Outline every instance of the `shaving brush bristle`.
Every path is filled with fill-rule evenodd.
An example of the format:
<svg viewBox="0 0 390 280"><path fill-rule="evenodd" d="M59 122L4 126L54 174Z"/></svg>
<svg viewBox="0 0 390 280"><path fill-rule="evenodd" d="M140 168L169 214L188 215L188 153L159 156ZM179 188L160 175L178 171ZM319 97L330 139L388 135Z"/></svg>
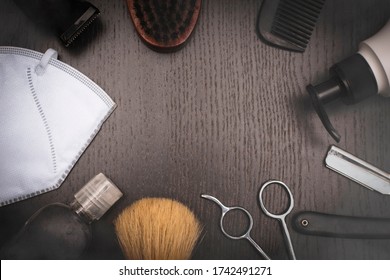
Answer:
<svg viewBox="0 0 390 280"><path fill-rule="evenodd" d="M119 214L114 223L117 236L123 252L127 259L146 260L170 260L188 259L191 257L193 249L196 244L202 230L201 224L195 216L193 212L180 202L165 198L145 198L137 201L125 209Z"/></svg>
<svg viewBox="0 0 390 280"><path fill-rule="evenodd" d="M171 52L180 49L191 35L198 20L202 0L127 0L130 16L137 32L141 39L152 49L159 52Z"/></svg>

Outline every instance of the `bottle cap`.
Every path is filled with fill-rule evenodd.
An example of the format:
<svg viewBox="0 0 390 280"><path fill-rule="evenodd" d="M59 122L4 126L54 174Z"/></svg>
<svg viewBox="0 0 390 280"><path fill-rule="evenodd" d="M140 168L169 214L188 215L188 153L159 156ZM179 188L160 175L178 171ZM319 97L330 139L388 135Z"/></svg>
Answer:
<svg viewBox="0 0 390 280"><path fill-rule="evenodd" d="M104 174L100 173L93 178L81 189L75 194L75 200L79 203L81 207L81 211L91 220L99 220L111 207L118 200L122 197L122 193L111 180L108 179Z"/></svg>
<svg viewBox="0 0 390 280"><path fill-rule="evenodd" d="M359 54L355 54L331 67L330 69L331 79L317 85L308 85L306 88L311 98L312 103L325 128L334 139L338 142L340 141L340 135L332 125L324 108L325 105L334 101L340 99L346 104L354 104L359 102L362 100L378 93L378 88L376 80L371 68L363 56Z"/></svg>

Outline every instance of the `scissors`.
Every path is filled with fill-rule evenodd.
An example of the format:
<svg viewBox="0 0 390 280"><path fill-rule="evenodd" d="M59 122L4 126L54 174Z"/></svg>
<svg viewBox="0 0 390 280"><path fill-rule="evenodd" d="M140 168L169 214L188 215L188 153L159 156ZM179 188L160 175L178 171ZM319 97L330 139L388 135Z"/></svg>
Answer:
<svg viewBox="0 0 390 280"><path fill-rule="evenodd" d="M281 222L282 227L284 235L288 250L292 259L296 259L293 246L291 240L289 232L285 221L285 217L292 211L294 204L293 196L290 190L287 185L280 181L275 180L271 180L262 185L259 195L259 200L261 208L266 215L272 218L277 219ZM201 197L210 200L214 202L221 207L222 213L220 220L220 226L221 230L225 236L233 240L246 239L251 243L264 258L270 260L270 258L258 244L254 241L250 235L253 225L253 219L250 213L245 208L237 206L229 207L224 205L216 198L210 195L202 194ZM289 197L289 207L284 213L280 214L273 214L267 210L264 204L263 197L263 193L266 188L273 184L279 185L286 189ZM239 236L233 236L226 232L224 228L223 223L224 218L228 212L233 210L238 210L244 212L247 216L249 220L249 225L246 232Z"/></svg>
<svg viewBox="0 0 390 280"><path fill-rule="evenodd" d="M250 235L253 225L253 219L250 213L244 208L238 206L228 207L224 205L216 198L212 196L203 194L200 197L210 200L214 202L221 207L222 213L220 220L220 227L224 235L233 240L246 239L252 244L265 259L270 260L270 258L263 250L252 238ZM243 211L247 216L249 220L249 225L247 230L244 234L239 236L235 236L231 235L225 231L223 224L223 221L225 216L228 212L233 210L236 210Z"/></svg>
<svg viewBox="0 0 390 280"><path fill-rule="evenodd" d="M288 186L284 183L280 181L275 180L271 180L262 185L262 186L259 193L259 200L260 206L264 213L268 216L275 219L279 220L282 226L282 229L287 247L288 250L292 259L296 261L296 258L294 250L289 232L285 219L287 215L291 212L294 206L294 201L293 196ZM263 198L263 194L265 189L271 185L279 185L281 186L287 191L289 199L289 206L287 210L283 213L279 214L274 214L268 211L265 206Z"/></svg>

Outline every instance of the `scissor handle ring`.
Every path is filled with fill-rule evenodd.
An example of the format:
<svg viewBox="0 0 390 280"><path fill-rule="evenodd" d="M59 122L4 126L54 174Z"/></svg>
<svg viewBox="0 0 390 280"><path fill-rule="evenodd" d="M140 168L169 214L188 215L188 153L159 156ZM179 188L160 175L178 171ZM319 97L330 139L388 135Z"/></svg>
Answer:
<svg viewBox="0 0 390 280"><path fill-rule="evenodd" d="M260 206L266 215L273 218L278 219L284 219L292 210L294 206L294 201L293 196L288 186L284 183L280 181L275 180L271 180L262 185L262 186L259 193L259 200ZM276 184L282 186L287 192L288 193L290 206L289 207L284 213L280 214L274 214L268 211L265 206L264 204L263 197L263 193L266 188L272 184Z"/></svg>
<svg viewBox="0 0 390 280"><path fill-rule="evenodd" d="M241 207L236 206L234 207L227 207L223 208L221 217L220 222L220 227L224 235L231 239L237 240L246 238L250 237L250 231L252 230L253 224L253 219L250 213L246 209ZM244 212L247 216L249 220L249 225L247 230L244 234L239 236L235 236L231 235L225 231L223 224L223 220L224 220L226 214L230 211L232 211L233 210L239 210Z"/></svg>

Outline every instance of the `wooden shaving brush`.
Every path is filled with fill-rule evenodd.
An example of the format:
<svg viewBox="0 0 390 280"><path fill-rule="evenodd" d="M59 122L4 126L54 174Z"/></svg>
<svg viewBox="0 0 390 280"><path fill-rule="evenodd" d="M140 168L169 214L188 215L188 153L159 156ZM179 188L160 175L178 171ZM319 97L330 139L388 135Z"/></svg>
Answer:
<svg viewBox="0 0 390 280"><path fill-rule="evenodd" d="M181 203L177 201L165 198L145 198L137 201L122 211L116 219L114 223L117 236L123 252L127 259L148 260L189 259L200 235L202 228L200 223L190 209Z"/></svg>

